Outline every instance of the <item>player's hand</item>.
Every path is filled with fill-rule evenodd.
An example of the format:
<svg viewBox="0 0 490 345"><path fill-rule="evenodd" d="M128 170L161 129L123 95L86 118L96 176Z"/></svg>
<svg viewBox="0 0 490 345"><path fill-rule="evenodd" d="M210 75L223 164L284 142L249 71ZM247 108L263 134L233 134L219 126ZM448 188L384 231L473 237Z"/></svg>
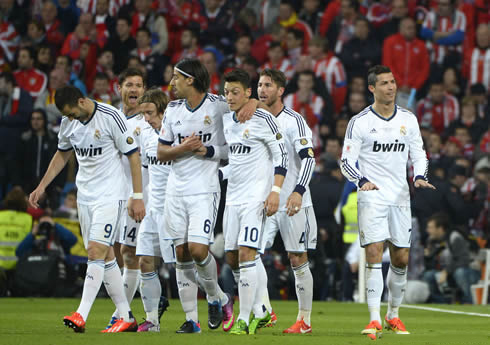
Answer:
<svg viewBox="0 0 490 345"><path fill-rule="evenodd" d="M207 149L204 145L200 145L202 146L200 147L195 151L193 152L197 155L200 156L205 156L206 152L207 154Z"/></svg>
<svg viewBox="0 0 490 345"><path fill-rule="evenodd" d="M375 190L379 190L379 189L374 183L367 181L369 182L364 183L362 187L361 186L360 191L366 191Z"/></svg>
<svg viewBox="0 0 490 345"><path fill-rule="evenodd" d="M41 189L39 186L29 195L29 199L28 201L30 206L34 208L39 208L39 204L38 203L39 201L42 197L45 191L42 187Z"/></svg>
<svg viewBox="0 0 490 345"><path fill-rule="evenodd" d="M144 203L142 199L134 199L130 198L128 201L128 215L138 223L142 221L145 216L145 208Z"/></svg>
<svg viewBox="0 0 490 345"><path fill-rule="evenodd" d="M240 123L243 123L251 119L257 108L258 100L254 99L250 99L240 110L237 114L237 118Z"/></svg>
<svg viewBox="0 0 490 345"><path fill-rule="evenodd" d="M199 137L194 134L196 133L192 133L192 135L184 139L182 143L180 145L184 150L186 152L193 152L198 150L202 145L202 143Z"/></svg>
<svg viewBox="0 0 490 345"><path fill-rule="evenodd" d="M417 188L426 188L435 189L437 188L428 182L422 179L419 179L414 182L414 186Z"/></svg>
<svg viewBox="0 0 490 345"><path fill-rule="evenodd" d="M302 203L302 195L297 192L293 192L289 197L287 200L286 204L287 212L288 216L293 216L300 211Z"/></svg>
<svg viewBox="0 0 490 345"><path fill-rule="evenodd" d="M265 202L264 207L266 211L266 215L268 216L272 216L273 215L277 212L279 204L279 193L275 192L271 192Z"/></svg>

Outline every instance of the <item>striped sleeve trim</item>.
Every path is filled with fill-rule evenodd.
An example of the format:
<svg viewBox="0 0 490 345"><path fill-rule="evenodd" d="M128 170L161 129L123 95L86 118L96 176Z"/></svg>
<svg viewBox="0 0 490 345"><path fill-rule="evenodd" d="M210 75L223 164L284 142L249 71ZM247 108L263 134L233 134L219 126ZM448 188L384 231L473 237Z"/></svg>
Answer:
<svg viewBox="0 0 490 345"><path fill-rule="evenodd" d="M355 121L361 117L369 113L369 107L367 107L357 115L352 118L349 123L346 132L347 138L350 139L352 138L352 134Z"/></svg>
<svg viewBox="0 0 490 345"><path fill-rule="evenodd" d="M308 158L310 159L307 159L304 171L298 184L306 187L306 185L310 179L313 173L314 163L314 159L312 158Z"/></svg>
<svg viewBox="0 0 490 345"><path fill-rule="evenodd" d="M98 110L102 113L111 116L114 120L118 126L121 132L124 133L128 130L127 129L126 125L120 116L117 111L113 110L98 103Z"/></svg>
<svg viewBox="0 0 490 345"><path fill-rule="evenodd" d="M73 150L73 147L68 148L66 149L58 147L58 150L62 152L67 152Z"/></svg>
<svg viewBox="0 0 490 345"><path fill-rule="evenodd" d="M348 163L346 159L344 159L341 161L341 165L345 172L349 174L349 176L353 179L359 180L363 177L356 173L356 172Z"/></svg>
<svg viewBox="0 0 490 345"><path fill-rule="evenodd" d="M258 110L256 110L255 115L256 116L265 120L272 132L273 133L275 134L279 132L279 130L276 124L271 117L271 115L268 115Z"/></svg>
<svg viewBox="0 0 490 345"><path fill-rule="evenodd" d="M294 118L296 121L299 133L299 134L301 137L305 137L306 136L306 132L305 125L304 121L300 114L299 114L290 108L286 107L284 107L283 112L288 115Z"/></svg>

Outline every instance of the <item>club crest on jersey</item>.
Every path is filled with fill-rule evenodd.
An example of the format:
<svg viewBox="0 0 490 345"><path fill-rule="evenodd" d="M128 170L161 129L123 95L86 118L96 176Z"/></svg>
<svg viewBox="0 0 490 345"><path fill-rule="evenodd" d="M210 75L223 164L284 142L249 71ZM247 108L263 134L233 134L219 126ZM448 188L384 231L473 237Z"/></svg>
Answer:
<svg viewBox="0 0 490 345"><path fill-rule="evenodd" d="M99 139L101 138L101 134L99 130L96 129L94 133L94 137L95 139Z"/></svg>
<svg viewBox="0 0 490 345"><path fill-rule="evenodd" d="M211 119L210 117L206 115L204 118L204 124L206 125L210 125L211 123Z"/></svg>
<svg viewBox="0 0 490 345"><path fill-rule="evenodd" d="M282 137L281 133L277 133L276 136L276 140L280 140Z"/></svg>
<svg viewBox="0 0 490 345"><path fill-rule="evenodd" d="M141 132L141 131L140 127L136 127L133 133L135 136L139 136Z"/></svg>
<svg viewBox="0 0 490 345"><path fill-rule="evenodd" d="M249 131L247 128L243 133L243 138L248 139L250 134L249 135Z"/></svg>
<svg viewBox="0 0 490 345"><path fill-rule="evenodd" d="M405 126L402 125L400 128L400 134L404 136L407 134L407 130Z"/></svg>
<svg viewBox="0 0 490 345"><path fill-rule="evenodd" d="M306 138L305 140L304 138L300 140L300 144L303 145L307 145L308 142Z"/></svg>
<svg viewBox="0 0 490 345"><path fill-rule="evenodd" d="M126 139L127 144L131 144L130 145L134 143L134 139L130 136Z"/></svg>

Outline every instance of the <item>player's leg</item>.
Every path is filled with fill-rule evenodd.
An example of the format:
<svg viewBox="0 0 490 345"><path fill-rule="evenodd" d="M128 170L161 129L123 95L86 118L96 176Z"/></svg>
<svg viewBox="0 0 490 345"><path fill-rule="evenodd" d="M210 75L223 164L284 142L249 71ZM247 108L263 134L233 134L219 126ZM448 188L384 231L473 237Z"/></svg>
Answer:
<svg viewBox="0 0 490 345"><path fill-rule="evenodd" d="M370 318L370 322L361 333L364 334L378 335L382 333L380 310L381 298L384 286L382 271L382 258L384 241L390 237L388 226L388 206L368 203L358 203L358 214L360 234L360 245L365 248L366 256L366 272L365 276L367 301Z"/></svg>
<svg viewBox="0 0 490 345"><path fill-rule="evenodd" d="M387 278L388 293L388 310L385 319L387 329L391 329L398 334L409 334L399 317L399 308L403 299L407 280L407 267L409 260L409 252L411 236L411 214L409 206L403 207L396 207L392 206L390 209L390 215L389 219L391 236L391 240L389 244L390 254L390 265Z"/></svg>
<svg viewBox="0 0 490 345"><path fill-rule="evenodd" d="M126 297L130 305L140 282L140 274L139 261L136 255L137 238L140 226L140 223L136 223L133 219L127 216L126 226L122 229L121 240L121 254L123 258L124 265L123 274L123 279Z"/></svg>
<svg viewBox="0 0 490 345"><path fill-rule="evenodd" d="M277 322L277 318L272 308L268 292L267 281L263 279L264 275L267 276L266 271L262 261L260 262L257 261L257 266L259 278L258 285L258 290L262 297L263 298L262 303L266 308L266 309L271 315L271 321L265 326L270 327L274 326ZM278 212L274 215L266 218L265 227L264 226L263 244L262 242L263 247L260 251L263 255L264 250L268 250L273 246L275 238L279 229Z"/></svg>

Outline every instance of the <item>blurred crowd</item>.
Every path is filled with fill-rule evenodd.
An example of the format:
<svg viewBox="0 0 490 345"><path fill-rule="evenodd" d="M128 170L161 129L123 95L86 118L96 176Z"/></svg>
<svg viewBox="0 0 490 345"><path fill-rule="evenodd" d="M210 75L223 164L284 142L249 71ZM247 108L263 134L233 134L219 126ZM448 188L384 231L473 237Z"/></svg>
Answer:
<svg viewBox="0 0 490 345"><path fill-rule="evenodd" d="M147 87L159 87L173 98L170 82L174 64L184 58L199 58L206 67L211 78L210 93L221 93L223 74L238 66L247 71L253 82L253 96L257 97L257 84L260 71L265 68L281 69L289 79L283 102L303 115L313 131L317 168L311 187L319 229L318 250L313 254L312 269L315 273L315 299L353 299L343 280L357 269L345 257L356 236L345 235L355 229L348 220L351 190L339 170L338 162L348 121L373 101L366 84L366 70L377 64L387 65L393 71L398 87L397 104L411 110L418 118L430 164L429 179L438 189L418 191L412 195L412 213L418 234L415 238L411 266L412 278L435 282L440 293L444 275L430 276L429 270L454 272L441 257L443 250L432 253L435 235L428 230L434 216L447 235L440 238L448 252L451 232L457 231L466 242L485 249L490 238L490 2L485 0L111 0L4 0L0 2L0 193L1 200L15 186L28 195L37 185L57 147L57 131L62 116L54 105L54 95L57 88L69 83L96 100L119 106L118 74L128 67L138 68L146 74ZM43 212L49 215L56 213L76 219L76 194L71 191L77 164L73 161L48 189L42 210L26 210L37 220ZM288 276L279 240L267 257L269 269L277 271L277 297L295 293L288 286ZM0 243L4 232L5 222L0 217ZM467 291L459 287L463 301L467 302ZM458 280L449 274L449 282ZM347 262L347 274L342 273Z"/></svg>

